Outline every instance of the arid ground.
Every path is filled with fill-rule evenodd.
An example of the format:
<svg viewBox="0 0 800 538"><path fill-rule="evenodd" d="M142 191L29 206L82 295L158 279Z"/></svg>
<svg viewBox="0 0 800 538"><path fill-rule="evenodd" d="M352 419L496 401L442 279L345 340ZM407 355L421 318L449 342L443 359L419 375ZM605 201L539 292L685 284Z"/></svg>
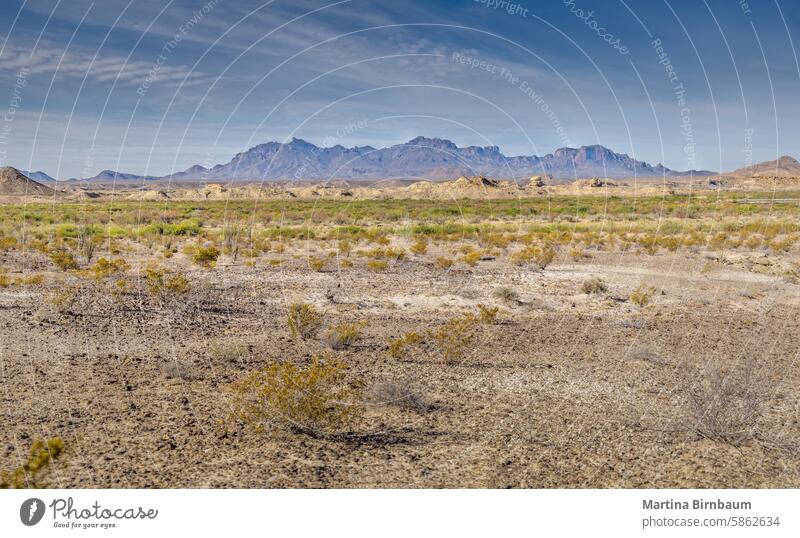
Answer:
<svg viewBox="0 0 800 538"><path fill-rule="evenodd" d="M7 199L0 207L0 478L5 486L133 488L566 487L800 487L798 339L800 328L800 193L773 193L708 191L629 194L591 190L454 199L354 199L349 194L252 198L181 199L156 193L132 198Z"/></svg>

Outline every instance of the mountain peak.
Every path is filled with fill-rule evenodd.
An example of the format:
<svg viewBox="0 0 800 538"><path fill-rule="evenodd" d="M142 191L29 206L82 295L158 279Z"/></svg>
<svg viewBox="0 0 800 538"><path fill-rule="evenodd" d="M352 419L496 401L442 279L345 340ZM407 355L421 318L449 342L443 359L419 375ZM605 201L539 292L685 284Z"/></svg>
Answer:
<svg viewBox="0 0 800 538"><path fill-rule="evenodd" d="M301 138L293 137L290 142L284 145L298 147L317 147L317 146Z"/></svg>
<svg viewBox="0 0 800 538"><path fill-rule="evenodd" d="M429 147L439 149L443 149L454 150L458 149L458 146L450 140L438 138L429 138L422 136L418 136L401 145L406 146L418 146Z"/></svg>

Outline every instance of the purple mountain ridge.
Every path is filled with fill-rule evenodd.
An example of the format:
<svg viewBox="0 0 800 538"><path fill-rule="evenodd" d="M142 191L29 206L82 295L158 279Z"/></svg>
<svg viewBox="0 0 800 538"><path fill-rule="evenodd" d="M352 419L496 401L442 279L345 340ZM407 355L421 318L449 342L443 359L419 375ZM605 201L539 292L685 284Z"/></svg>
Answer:
<svg viewBox="0 0 800 538"><path fill-rule="evenodd" d="M346 148L340 145L323 148L296 137L287 143L272 142L261 144L235 155L231 161L208 169L198 166L166 177L174 179L244 180L399 179L403 178L436 180L453 179L463 175L479 175L508 179L526 179L533 175L549 174L556 179L567 180L590 177L604 177L611 178L711 176L715 172L703 171L678 172L659 165L654 166L598 145L559 149L545 156L505 156L497 146L477 146L459 147L447 139L416 137L408 142L380 149L367 146Z"/></svg>
<svg viewBox="0 0 800 538"><path fill-rule="evenodd" d="M578 148L560 148L545 156L505 156L497 146L477 146L459 147L450 140L419 136L407 142L380 149L369 146L344 147L340 145L321 147L295 137L289 143L267 142L238 153L227 163L208 168L199 165L159 178L141 176L106 170L86 181L170 179L225 181L364 179L416 179L443 180L466 176L480 175L502 179L525 180L534 175L550 174L556 180L570 181L575 179L597 177L619 179L665 177L669 178L714 176L715 172L694 170L682 172L669 169L660 164L653 165L613 151L601 145L582 146Z"/></svg>

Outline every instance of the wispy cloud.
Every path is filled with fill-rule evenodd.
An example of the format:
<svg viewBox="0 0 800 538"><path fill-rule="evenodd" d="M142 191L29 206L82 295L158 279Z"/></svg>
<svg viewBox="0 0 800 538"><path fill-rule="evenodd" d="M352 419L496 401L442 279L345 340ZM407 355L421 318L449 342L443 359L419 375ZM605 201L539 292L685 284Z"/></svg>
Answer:
<svg viewBox="0 0 800 538"><path fill-rule="evenodd" d="M122 84L138 85L150 74L154 67L154 63L140 60L126 60L124 56L110 55L95 55L94 51L77 49L65 52L61 49L51 45L45 45L39 47L33 54L24 48L9 46L0 59L0 73L9 74L24 69L31 75L55 76L59 78L73 78L82 79L85 75L88 80L99 82L110 82L117 81ZM168 86L186 78L189 85L208 80L209 76L199 71L191 71L187 65L162 65L158 67L157 80L161 83Z"/></svg>

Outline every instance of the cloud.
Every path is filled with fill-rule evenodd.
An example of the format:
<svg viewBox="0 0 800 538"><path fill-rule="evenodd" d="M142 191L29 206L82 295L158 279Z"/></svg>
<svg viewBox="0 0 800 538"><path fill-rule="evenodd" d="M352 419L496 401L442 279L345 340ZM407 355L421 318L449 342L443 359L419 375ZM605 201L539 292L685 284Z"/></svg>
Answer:
<svg viewBox="0 0 800 538"><path fill-rule="evenodd" d="M24 48L8 46L0 60L0 72L11 74L25 69L29 75L55 76L61 79L65 78L82 79L85 75L90 81L111 83L116 80L120 83L138 87L153 71L155 63L138 60L126 60L124 56L112 55L98 55L95 59L95 52L85 49L64 50L50 45L42 45L32 54ZM193 71L186 65L169 65L168 59L163 65L158 66L155 81L171 87L186 78L188 85L196 85L210 79L207 74L197 70Z"/></svg>

